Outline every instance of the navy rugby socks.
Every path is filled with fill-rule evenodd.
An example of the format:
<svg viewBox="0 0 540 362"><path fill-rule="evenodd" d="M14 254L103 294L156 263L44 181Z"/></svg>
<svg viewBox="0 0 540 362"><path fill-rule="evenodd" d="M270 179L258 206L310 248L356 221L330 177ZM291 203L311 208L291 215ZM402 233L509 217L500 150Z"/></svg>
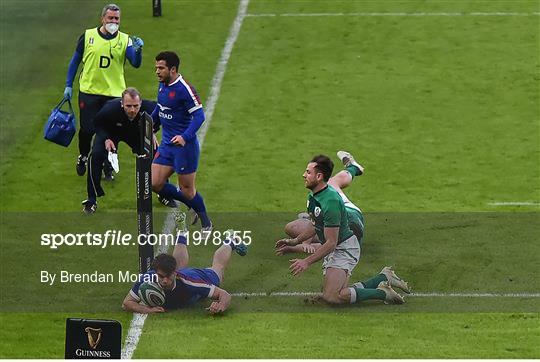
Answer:
<svg viewBox="0 0 540 362"><path fill-rule="evenodd" d="M194 198L190 201L192 205L193 210L197 213L201 220L201 223L202 227L207 227L211 226L211 222L206 212L206 208L202 197L199 192L197 192Z"/></svg>
<svg viewBox="0 0 540 362"><path fill-rule="evenodd" d="M211 225L211 222L206 212L206 208L202 196L197 192L194 198L190 200L186 198L184 194L173 185L167 182L159 193L162 197L167 198L172 198L177 200L183 203L190 208L191 208L197 213L201 220L202 227L207 227Z"/></svg>

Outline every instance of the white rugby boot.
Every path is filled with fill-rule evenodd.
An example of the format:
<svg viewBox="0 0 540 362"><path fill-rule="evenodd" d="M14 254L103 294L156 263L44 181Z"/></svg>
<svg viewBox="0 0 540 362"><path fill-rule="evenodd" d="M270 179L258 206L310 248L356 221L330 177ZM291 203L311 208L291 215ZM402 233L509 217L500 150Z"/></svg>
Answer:
<svg viewBox="0 0 540 362"><path fill-rule="evenodd" d="M395 287L400 289L404 292L408 294L412 293L411 292L407 282L406 282L397 276L394 271L392 267L386 266L381 270L380 274L381 274L385 275L387 279L390 286Z"/></svg>
<svg viewBox="0 0 540 362"><path fill-rule="evenodd" d="M350 165L357 167L360 171L361 176L364 172L364 167L358 163L350 153L346 151L337 151L337 156L342 162L345 167L352 166Z"/></svg>
<svg viewBox="0 0 540 362"><path fill-rule="evenodd" d="M382 281L377 287L377 289L384 291L386 295L385 304L402 304L405 302L402 296L397 293L397 292L393 290L389 283L386 281Z"/></svg>

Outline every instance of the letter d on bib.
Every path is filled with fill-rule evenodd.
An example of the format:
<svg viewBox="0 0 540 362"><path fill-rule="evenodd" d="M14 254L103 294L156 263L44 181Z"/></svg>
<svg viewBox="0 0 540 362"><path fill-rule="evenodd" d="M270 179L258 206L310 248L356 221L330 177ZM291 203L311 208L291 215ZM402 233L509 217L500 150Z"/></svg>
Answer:
<svg viewBox="0 0 540 362"><path fill-rule="evenodd" d="M110 65L111 59L108 57L104 56L100 56L100 60L99 67L102 68L108 68Z"/></svg>

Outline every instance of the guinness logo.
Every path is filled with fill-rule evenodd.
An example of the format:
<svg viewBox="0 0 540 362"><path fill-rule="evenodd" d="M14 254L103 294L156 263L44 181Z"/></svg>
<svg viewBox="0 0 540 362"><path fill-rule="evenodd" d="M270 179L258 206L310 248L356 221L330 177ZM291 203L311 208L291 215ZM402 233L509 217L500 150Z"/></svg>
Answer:
<svg viewBox="0 0 540 362"><path fill-rule="evenodd" d="M100 327L99 329L87 327L86 326L85 331L87 334L88 341L90 346L92 349L96 349L101 340L102 333L102 329Z"/></svg>
<svg viewBox="0 0 540 362"><path fill-rule="evenodd" d="M67 318L66 324L65 359L87 359L106 358L121 359L121 335L122 337L121 325L118 321L74 318Z"/></svg>

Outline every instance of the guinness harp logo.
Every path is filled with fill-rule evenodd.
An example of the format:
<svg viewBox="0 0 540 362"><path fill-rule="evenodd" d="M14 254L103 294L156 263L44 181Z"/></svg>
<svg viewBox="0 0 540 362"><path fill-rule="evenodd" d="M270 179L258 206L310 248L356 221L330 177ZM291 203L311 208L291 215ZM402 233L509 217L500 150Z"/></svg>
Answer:
<svg viewBox="0 0 540 362"><path fill-rule="evenodd" d="M87 334L89 344L92 349L96 349L101 340L102 333L102 329L100 327L99 329L87 327L86 326L85 331Z"/></svg>

